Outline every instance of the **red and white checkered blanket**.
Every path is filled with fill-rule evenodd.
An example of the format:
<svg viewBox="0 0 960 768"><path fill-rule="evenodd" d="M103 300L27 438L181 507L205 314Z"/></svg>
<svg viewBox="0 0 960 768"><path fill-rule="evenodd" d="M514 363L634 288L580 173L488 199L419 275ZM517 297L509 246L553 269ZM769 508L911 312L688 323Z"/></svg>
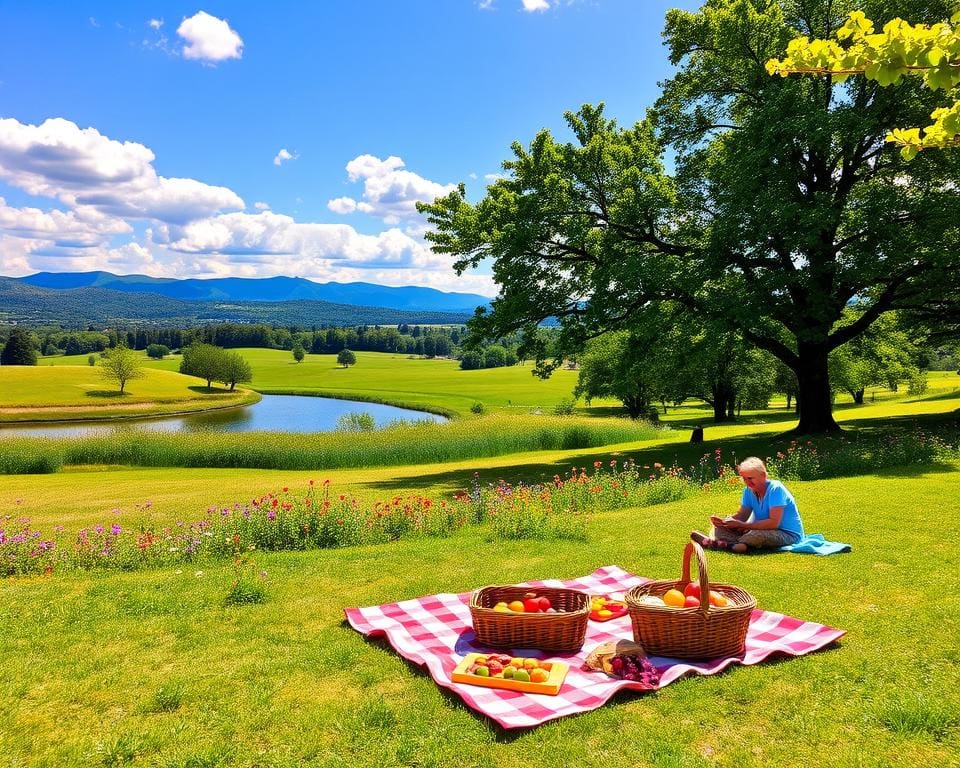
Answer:
<svg viewBox="0 0 960 768"><path fill-rule="evenodd" d="M584 648L577 654L556 654L526 649L511 649L515 655L562 659L571 665L560 694L554 696L474 686L451 682L452 671L467 653L491 650L474 644L468 593L457 594L444 593L385 605L345 609L346 618L352 627L366 636L385 635L392 646L406 659L425 666L436 683L455 692L469 706L485 714L505 728L532 727L563 716L596 709L622 688L645 690L637 683L613 679L601 673L584 671L580 668L589 651L606 640L633 639L629 616L601 623L589 621ZM733 664L755 665L775 653L798 657L819 649L839 639L846 632L769 611L755 610L751 617L744 655L696 662L650 657L660 672L660 688L688 674L712 675ZM569 580L530 581L525 586L567 587L595 594L621 597L630 587L649 581L614 566L606 566L585 577Z"/></svg>

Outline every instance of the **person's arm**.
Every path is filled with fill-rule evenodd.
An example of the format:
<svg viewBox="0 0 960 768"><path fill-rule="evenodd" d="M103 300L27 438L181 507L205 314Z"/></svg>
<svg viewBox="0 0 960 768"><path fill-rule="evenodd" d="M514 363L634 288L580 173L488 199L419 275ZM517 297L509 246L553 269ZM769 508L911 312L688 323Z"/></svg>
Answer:
<svg viewBox="0 0 960 768"><path fill-rule="evenodd" d="M784 510L784 506L776 506L769 509L770 514L768 518L764 520L756 521L752 523L741 523L732 525L728 527L744 530L774 530L779 528L782 520Z"/></svg>
<svg viewBox="0 0 960 768"><path fill-rule="evenodd" d="M721 526L733 529L740 529L745 525L745 521L751 516L751 510L748 506L741 505L734 515L724 518L720 518L715 516L711 517L711 523L715 526Z"/></svg>

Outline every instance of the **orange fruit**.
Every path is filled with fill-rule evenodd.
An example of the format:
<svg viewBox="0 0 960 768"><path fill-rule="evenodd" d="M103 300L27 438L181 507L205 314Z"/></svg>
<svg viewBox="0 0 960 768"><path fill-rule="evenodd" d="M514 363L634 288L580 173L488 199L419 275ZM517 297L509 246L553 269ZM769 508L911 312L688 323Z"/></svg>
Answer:
<svg viewBox="0 0 960 768"><path fill-rule="evenodd" d="M515 668L520 669L524 668L524 659L519 657L515 657L510 660L509 664Z"/></svg>
<svg viewBox="0 0 960 768"><path fill-rule="evenodd" d="M606 609L602 609L597 611L597 615L604 618L609 617L613 615L613 611Z"/></svg>
<svg viewBox="0 0 960 768"><path fill-rule="evenodd" d="M529 670L533 670L539 667L539 662L538 660L534 658L525 658L523 661L523 665L525 669Z"/></svg>
<svg viewBox="0 0 960 768"><path fill-rule="evenodd" d="M682 591L675 589L671 589L664 594L662 598L665 604L665 605L673 607L683 607L685 603L686 598Z"/></svg>
<svg viewBox="0 0 960 768"><path fill-rule="evenodd" d="M726 607L729 601L726 596L721 593L711 590L709 591L709 604L715 607Z"/></svg>
<svg viewBox="0 0 960 768"><path fill-rule="evenodd" d="M548 672L552 671L552 662L546 661L539 661L539 668Z"/></svg>
<svg viewBox="0 0 960 768"><path fill-rule="evenodd" d="M521 613L525 612L525 608L523 602L519 600L514 600L507 605L510 611Z"/></svg>
<svg viewBox="0 0 960 768"><path fill-rule="evenodd" d="M530 681L534 683L542 683L546 682L549 678L549 674L546 670L541 668L536 668L538 669L533 669L530 673Z"/></svg>

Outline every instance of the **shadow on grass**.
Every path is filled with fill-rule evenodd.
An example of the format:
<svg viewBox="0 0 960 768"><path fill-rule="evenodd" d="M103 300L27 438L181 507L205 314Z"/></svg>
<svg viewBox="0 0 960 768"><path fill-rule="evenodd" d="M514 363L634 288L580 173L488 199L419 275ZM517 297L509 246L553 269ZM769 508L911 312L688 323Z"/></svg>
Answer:
<svg viewBox="0 0 960 768"><path fill-rule="evenodd" d="M192 392L203 395L208 394L229 394L232 392L228 388L214 387L208 387L204 385L192 385L187 388Z"/></svg>
<svg viewBox="0 0 960 768"><path fill-rule="evenodd" d="M724 462L755 456L766 457L786 448L795 437L787 433L778 434L760 433L710 440L708 431L704 443L678 443L626 450L587 449L581 453L553 461L525 461L519 456L515 464L502 464L493 468L455 469L419 475L418 479L425 486L441 486L451 492L468 488L475 479L483 485L503 479L515 484L533 484L549 482L557 475L568 477L572 468L585 468L589 474L597 461L606 466L612 458L620 462L631 457L640 468L652 467L655 462L667 467L675 464L684 468L695 466L702 460L712 461L716 450L721 451ZM846 422L841 434L853 438L860 434L872 437L877 434L909 429L941 427L956 421L959 410L954 413L867 419ZM954 472L956 468L947 463L937 462L887 469L870 467L859 472L851 471L838 476L849 477L868 474L884 477L913 477ZM410 489L410 477L388 478L369 483L369 487L389 492ZM487 459L477 458L478 463Z"/></svg>
<svg viewBox="0 0 960 768"><path fill-rule="evenodd" d="M85 393L87 397L107 399L130 397L130 393L126 392L121 393L119 390L92 390Z"/></svg>

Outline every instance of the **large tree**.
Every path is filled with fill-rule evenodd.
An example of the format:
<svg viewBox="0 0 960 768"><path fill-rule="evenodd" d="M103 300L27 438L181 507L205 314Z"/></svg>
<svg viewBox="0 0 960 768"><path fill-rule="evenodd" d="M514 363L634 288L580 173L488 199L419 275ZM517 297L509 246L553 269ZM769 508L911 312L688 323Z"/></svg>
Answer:
<svg viewBox="0 0 960 768"><path fill-rule="evenodd" d="M423 208L434 228L427 234L437 252L456 255L458 272L490 259L501 294L472 320L473 333L490 337L525 330L528 349L543 357L534 329L550 315L559 319L567 349L607 330L628 327L637 310L657 301L671 300L740 332L748 342L775 355L797 375L800 433L836 430L828 371L829 351L863 333L881 314L898 308L955 310L957 306L960 200L955 181L960 171L960 153L925 153L908 164L884 138L895 126L915 124L930 112L936 96L911 79L888 89L860 77L836 85L830 77L770 78L763 64L782 54L795 35L825 36L842 24L851 4L837 0L709 0L699 12L669 11L664 35L678 74L664 84L662 95L647 120L623 130L590 105L566 117L575 139L563 144L543 130L527 148L516 142L505 174L476 205L468 202L463 187ZM944 17L946 2L862 2L876 19L899 14L923 21ZM674 154L675 172L667 175L660 160L666 147ZM862 311L854 322L843 323L843 309L854 302Z"/></svg>

